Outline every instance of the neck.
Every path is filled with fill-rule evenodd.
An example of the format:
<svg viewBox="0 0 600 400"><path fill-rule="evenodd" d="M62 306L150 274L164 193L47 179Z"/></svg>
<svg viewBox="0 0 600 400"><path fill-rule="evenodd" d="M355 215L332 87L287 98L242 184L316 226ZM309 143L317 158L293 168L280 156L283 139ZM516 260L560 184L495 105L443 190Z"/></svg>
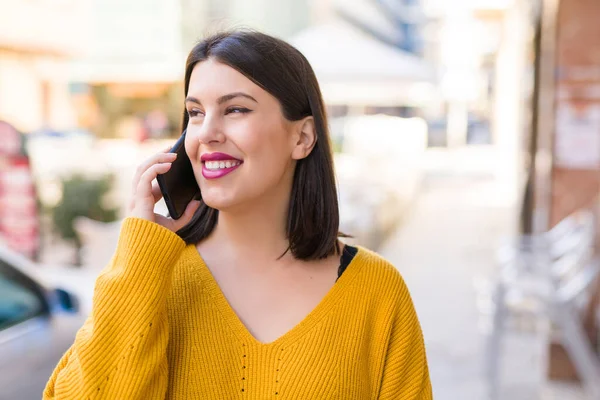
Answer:
<svg viewBox="0 0 600 400"><path fill-rule="evenodd" d="M215 241L223 244L225 250L233 257L239 259L273 261L283 254L289 245L286 233L289 202L289 196L274 195L261 198L259 204L246 205L244 209L226 210L219 212L218 222L213 233Z"/></svg>

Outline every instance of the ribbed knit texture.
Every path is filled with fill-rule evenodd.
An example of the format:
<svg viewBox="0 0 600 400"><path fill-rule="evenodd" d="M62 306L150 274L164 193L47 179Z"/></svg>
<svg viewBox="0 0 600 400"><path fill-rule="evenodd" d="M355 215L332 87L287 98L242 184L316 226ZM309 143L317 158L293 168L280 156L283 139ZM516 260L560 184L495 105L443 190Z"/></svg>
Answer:
<svg viewBox="0 0 600 400"><path fill-rule="evenodd" d="M433 399L421 329L406 285L397 270L380 256L361 247L342 276L314 310L301 323L270 344L260 343L251 335L231 308L209 270L193 245L186 246L178 236L157 224L129 217L124 222L116 253L110 264L97 279L91 316L77 334L75 342L60 361L49 381L43 395L43 399L205 399L288 400L331 399L428 400Z"/></svg>

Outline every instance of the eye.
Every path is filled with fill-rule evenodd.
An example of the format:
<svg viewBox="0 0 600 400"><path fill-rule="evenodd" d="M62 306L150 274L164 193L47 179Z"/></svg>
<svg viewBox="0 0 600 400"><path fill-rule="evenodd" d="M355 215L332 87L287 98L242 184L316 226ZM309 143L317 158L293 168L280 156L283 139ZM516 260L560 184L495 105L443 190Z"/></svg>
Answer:
<svg viewBox="0 0 600 400"><path fill-rule="evenodd" d="M240 107L231 107L226 110L225 114L243 114L251 112L251 110L246 108Z"/></svg>
<svg viewBox="0 0 600 400"><path fill-rule="evenodd" d="M198 116L203 115L202 111L201 111L197 109L192 109L187 111L190 118L193 118Z"/></svg>

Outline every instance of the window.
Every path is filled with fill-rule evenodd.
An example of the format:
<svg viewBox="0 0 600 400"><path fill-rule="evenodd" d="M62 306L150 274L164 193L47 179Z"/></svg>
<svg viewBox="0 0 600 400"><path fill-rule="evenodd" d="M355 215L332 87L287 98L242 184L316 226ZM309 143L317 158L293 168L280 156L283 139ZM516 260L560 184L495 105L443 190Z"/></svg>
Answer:
<svg viewBox="0 0 600 400"><path fill-rule="evenodd" d="M44 315L48 313L48 308L40 288L32 280L15 269L2 260L0 260L0 331L9 327L25 321L34 317Z"/></svg>

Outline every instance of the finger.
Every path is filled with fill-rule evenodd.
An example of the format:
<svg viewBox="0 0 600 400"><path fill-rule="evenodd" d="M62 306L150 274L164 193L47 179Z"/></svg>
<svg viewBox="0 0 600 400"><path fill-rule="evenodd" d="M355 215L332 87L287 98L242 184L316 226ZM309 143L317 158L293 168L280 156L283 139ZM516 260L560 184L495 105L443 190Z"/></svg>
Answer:
<svg viewBox="0 0 600 400"><path fill-rule="evenodd" d="M174 228L172 219L167 217L160 214L155 214L155 222L169 229L174 232L177 232L177 229Z"/></svg>
<svg viewBox="0 0 600 400"><path fill-rule="evenodd" d="M190 222L201 203L201 202L197 200L193 200L187 205L186 209L180 218L176 220L171 220L173 228L175 232L182 228Z"/></svg>
<svg viewBox="0 0 600 400"><path fill-rule="evenodd" d="M158 176L156 175L166 173L171 167L172 163L158 163L149 167L141 176L136 189L135 196L137 199L142 198L154 198L152 190L152 183L154 179Z"/></svg>
<svg viewBox="0 0 600 400"><path fill-rule="evenodd" d="M134 181L134 188L141 176L145 171L153 165L158 163L171 162L175 160L178 154L174 153L166 152L162 152L153 155L153 156L147 159L139 165L134 176L133 183Z"/></svg>
<svg viewBox="0 0 600 400"><path fill-rule="evenodd" d="M132 185L133 193L135 193L137 189L137 186L143 173L144 173L153 165L160 163L173 162L177 157L177 153L162 152L154 155L143 162L139 165L135 173L132 181Z"/></svg>
<svg viewBox="0 0 600 400"><path fill-rule="evenodd" d="M182 219L184 219L187 221L191 220L191 219L196 211L199 207L201 203L201 201L197 200L192 200L188 205L182 216Z"/></svg>
<svg viewBox="0 0 600 400"><path fill-rule="evenodd" d="M157 181L153 181L152 184L152 188L151 192L153 196L154 200L155 203L159 201L163 196Z"/></svg>

